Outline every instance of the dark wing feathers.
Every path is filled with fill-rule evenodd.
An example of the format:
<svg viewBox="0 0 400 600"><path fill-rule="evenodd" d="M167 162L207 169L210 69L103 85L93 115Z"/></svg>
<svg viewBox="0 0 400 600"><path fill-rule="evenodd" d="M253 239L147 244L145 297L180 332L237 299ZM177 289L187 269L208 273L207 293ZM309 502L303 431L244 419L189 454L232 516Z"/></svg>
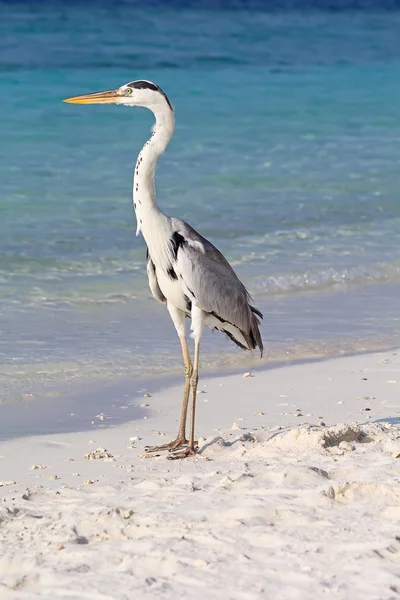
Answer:
<svg viewBox="0 0 400 600"><path fill-rule="evenodd" d="M222 320L235 326L239 329L251 349L259 347L262 353L263 345L258 325L262 316L261 312L249 304L251 299L245 287L240 281L231 266L225 258L208 240L204 238L186 223L177 219L171 219L175 233L173 235L176 243L176 260L174 268L187 291L187 295L195 300L196 304L206 312L215 315L218 320Z"/></svg>

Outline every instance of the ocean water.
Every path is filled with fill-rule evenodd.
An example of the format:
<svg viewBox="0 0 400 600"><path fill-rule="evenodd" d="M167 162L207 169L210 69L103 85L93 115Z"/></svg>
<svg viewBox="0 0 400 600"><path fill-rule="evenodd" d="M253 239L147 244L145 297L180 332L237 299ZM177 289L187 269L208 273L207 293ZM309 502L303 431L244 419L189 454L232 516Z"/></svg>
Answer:
<svg viewBox="0 0 400 600"><path fill-rule="evenodd" d="M74 106L61 103L64 97L117 86L134 79L151 79L164 88L175 108L177 125L173 140L159 163L156 182L158 203L167 214L184 218L225 253L265 314L262 330L267 358L333 355L345 351L395 346L400 341L400 43L400 11L263 10L259 8L188 6L181 4L0 2L0 157L0 403L29 395L37 383L128 374L139 376L179 369L181 360L175 332L164 308L151 299L145 272L145 250L143 238L135 236L135 219L132 206L132 171L137 154L149 135L152 119L150 112L111 106ZM220 334L205 333L202 364L218 366L243 361L244 355Z"/></svg>

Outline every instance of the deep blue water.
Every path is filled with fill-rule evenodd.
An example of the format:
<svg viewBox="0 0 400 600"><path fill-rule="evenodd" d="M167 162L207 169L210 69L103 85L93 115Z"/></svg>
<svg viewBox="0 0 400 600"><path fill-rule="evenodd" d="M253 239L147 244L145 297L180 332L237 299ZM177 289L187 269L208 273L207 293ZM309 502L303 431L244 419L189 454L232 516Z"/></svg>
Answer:
<svg viewBox="0 0 400 600"><path fill-rule="evenodd" d="M0 355L5 399L16 382L27 390L38 379L149 370L149 360L158 369L176 367L180 360L174 332L162 307L150 302L145 272L143 239L135 237L135 222L131 202L132 166L153 122L149 112L109 106L72 106L61 103L64 97L120 85L135 78L155 80L166 91L176 109L176 133L157 170L157 200L166 213L185 218L229 257L265 314L263 332L271 357L278 348L336 351L340 346L394 344L399 340L398 295L400 284L400 11L359 10L319 10L307 3L307 10L266 10L261 3L231 3L226 7L178 3L58 3L0 2L0 184ZM227 360L235 349L221 337L208 335L204 345L205 356ZM329 3L330 8L343 8L343 3Z"/></svg>

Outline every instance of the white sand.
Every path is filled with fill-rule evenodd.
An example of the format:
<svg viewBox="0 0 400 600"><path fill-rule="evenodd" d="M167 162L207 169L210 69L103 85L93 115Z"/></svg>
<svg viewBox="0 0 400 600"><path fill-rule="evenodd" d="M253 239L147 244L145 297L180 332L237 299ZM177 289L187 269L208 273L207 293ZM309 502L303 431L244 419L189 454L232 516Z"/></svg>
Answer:
<svg viewBox="0 0 400 600"><path fill-rule="evenodd" d="M387 352L339 359L254 373L253 378L240 375L208 379L199 400L197 431L209 437L199 442L202 448L199 458L180 461L141 458L145 444L164 443L176 433L182 388L167 389L140 401L147 404L148 417L123 426L94 431L11 440L0 446L0 599L128 600L146 598L245 600L263 598L281 600L343 599L386 600L400 598L400 452L400 353ZM113 456L89 461L83 455L103 447ZM129 440L133 435L141 438L131 449Z"/></svg>

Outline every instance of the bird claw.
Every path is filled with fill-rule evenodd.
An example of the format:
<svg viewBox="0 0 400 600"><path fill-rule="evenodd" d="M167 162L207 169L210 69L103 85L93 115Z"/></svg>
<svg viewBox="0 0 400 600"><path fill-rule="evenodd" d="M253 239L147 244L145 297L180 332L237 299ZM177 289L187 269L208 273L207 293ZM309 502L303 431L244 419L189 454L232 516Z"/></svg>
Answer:
<svg viewBox="0 0 400 600"><path fill-rule="evenodd" d="M195 448L191 448L190 445L182 450L173 452L171 452L167 458L169 460L176 460L186 458L191 456L195 456L197 451L197 445Z"/></svg>
<svg viewBox="0 0 400 600"><path fill-rule="evenodd" d="M167 450L171 452L189 443L187 439L185 438L178 438L166 444L158 446L147 446L145 447L145 451L150 453L155 452L163 451Z"/></svg>

